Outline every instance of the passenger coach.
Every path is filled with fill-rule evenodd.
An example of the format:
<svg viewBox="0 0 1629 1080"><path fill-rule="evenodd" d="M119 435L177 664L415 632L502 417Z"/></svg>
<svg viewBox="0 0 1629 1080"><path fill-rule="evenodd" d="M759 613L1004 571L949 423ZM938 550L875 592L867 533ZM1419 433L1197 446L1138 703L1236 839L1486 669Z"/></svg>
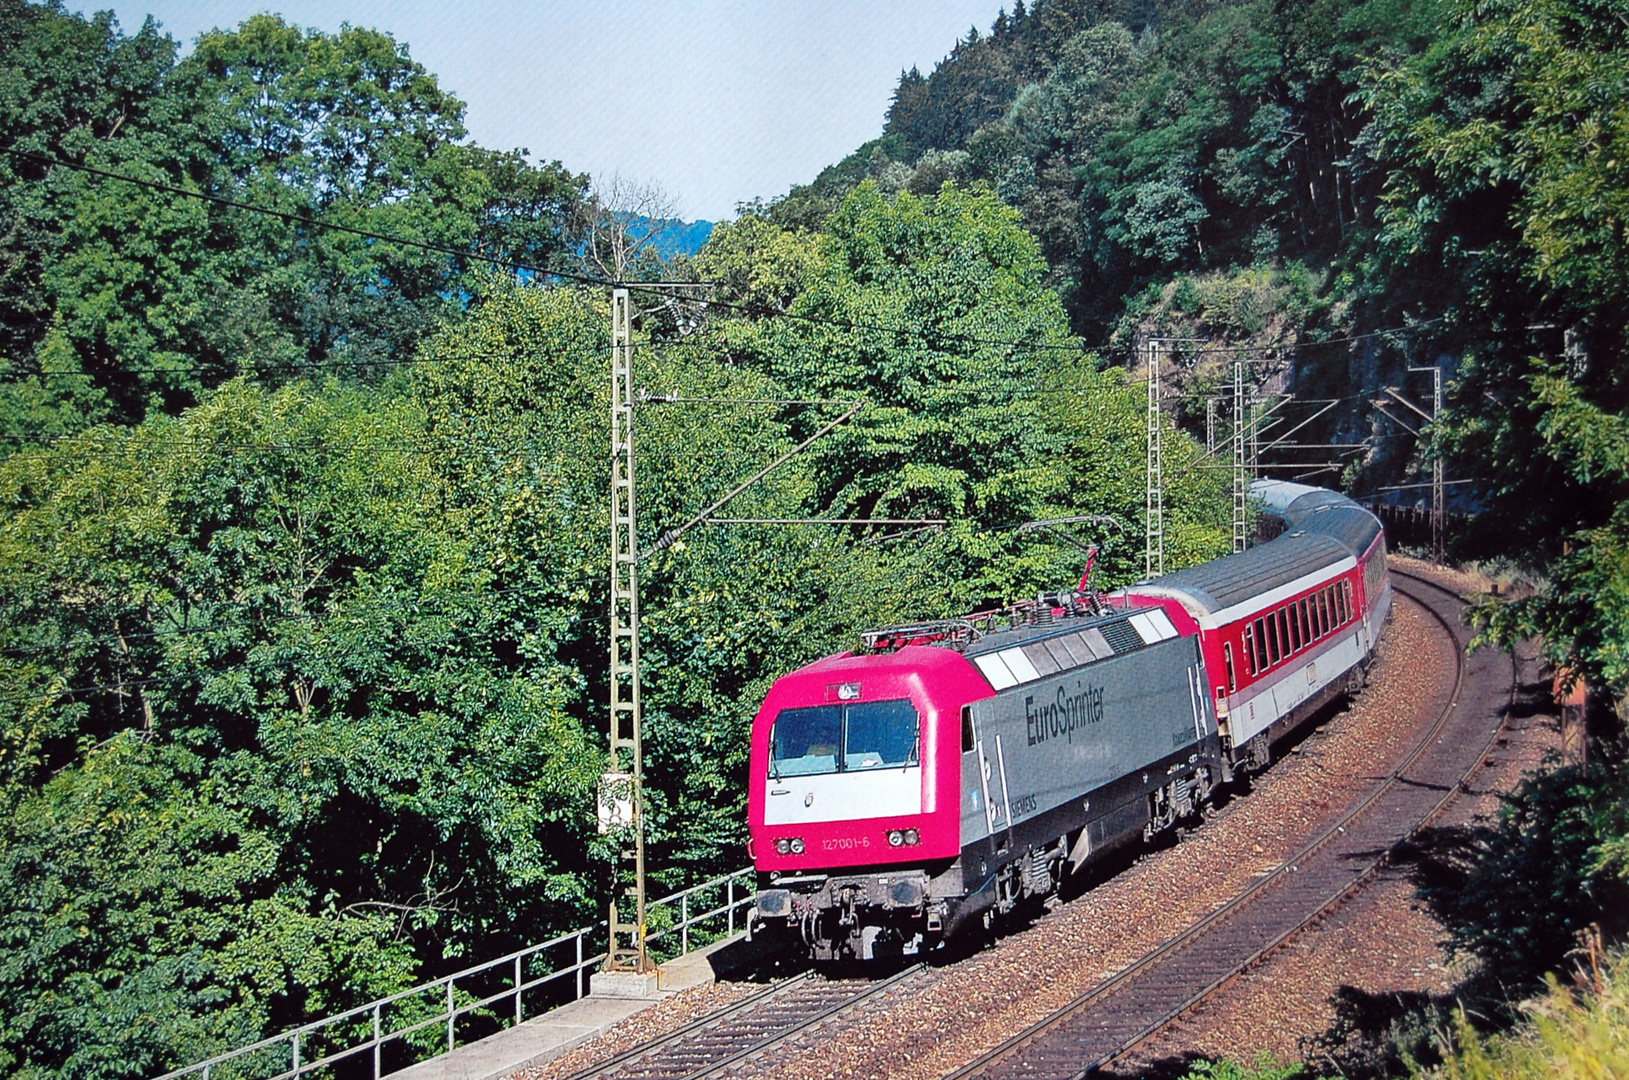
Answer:
<svg viewBox="0 0 1629 1080"><path fill-rule="evenodd" d="M1167 612L1184 634L1197 634L1204 657L1222 742L1253 767L1266 765L1270 745L1302 718L1344 689L1355 691L1391 604L1384 535L1378 519L1348 498L1323 489L1279 481L1257 481L1251 491L1268 513L1282 521L1286 531L1269 543L1125 590L1124 602L1135 607L1156 606Z"/></svg>

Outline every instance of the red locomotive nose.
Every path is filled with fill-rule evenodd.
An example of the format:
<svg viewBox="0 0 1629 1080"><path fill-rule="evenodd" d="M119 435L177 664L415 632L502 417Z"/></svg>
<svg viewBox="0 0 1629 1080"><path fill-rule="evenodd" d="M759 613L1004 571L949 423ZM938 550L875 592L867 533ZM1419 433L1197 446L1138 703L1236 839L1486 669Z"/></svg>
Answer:
<svg viewBox="0 0 1629 1080"><path fill-rule="evenodd" d="M748 809L755 866L763 873L813 874L834 868L900 864L954 856L960 848L961 709L967 702L992 695L987 682L957 652L911 645L890 653L831 657L782 678L773 687L755 721Z"/></svg>

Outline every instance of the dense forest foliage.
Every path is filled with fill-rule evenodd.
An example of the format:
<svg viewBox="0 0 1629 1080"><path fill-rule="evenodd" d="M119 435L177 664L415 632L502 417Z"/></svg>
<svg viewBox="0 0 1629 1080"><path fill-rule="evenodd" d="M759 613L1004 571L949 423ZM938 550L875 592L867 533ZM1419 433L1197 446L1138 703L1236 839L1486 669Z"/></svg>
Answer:
<svg viewBox="0 0 1629 1080"><path fill-rule="evenodd" d="M1482 607L1491 639L1542 631L1553 654L1614 695L1629 685L1629 424L1624 380L1629 29L1612 0L1039 0L969 34L932 74L905 73L880 138L781 200L745 207L690 261L607 262L599 242L626 222L586 176L468 140L459 103L397 42L375 30L305 31L269 15L202 37L188 54L150 22L134 32L52 3L0 0L0 963L0 1070L27 1078L147 1076L601 917L611 863L592 811L605 748L609 313L603 271L714 282L704 307L637 290L640 500L645 546L862 399L862 411L730 505L740 517L947 518L944 529L704 526L650 556L643 573L650 844L656 881L675 885L741 865L746 724L770 679L881 622L950 614L1075 580L1079 551L1018 526L1062 514L1106 514L1099 581L1117 585L1142 573L1144 392L1118 363L1148 333L1262 351L1254 382L1344 401L1317 436L1371 447L1338 478L1357 494L1418 477L1440 452L1481 524L1465 552L1519 558L1546 583L1532 598ZM1621 770L1613 762L1532 788L1488 837L1462 892L1444 896L1459 939L1515 984L1536 980L1626 868ZM1168 478L1167 560L1184 566L1228 548L1226 472L1192 467ZM1452 377L1449 412L1422 446L1360 407L1414 364L1441 364ZM1202 406L1231 354L1175 354L1168 461L1199 460ZM1547 904L1499 905L1530 947L1499 954L1472 897L1554 861Z"/></svg>

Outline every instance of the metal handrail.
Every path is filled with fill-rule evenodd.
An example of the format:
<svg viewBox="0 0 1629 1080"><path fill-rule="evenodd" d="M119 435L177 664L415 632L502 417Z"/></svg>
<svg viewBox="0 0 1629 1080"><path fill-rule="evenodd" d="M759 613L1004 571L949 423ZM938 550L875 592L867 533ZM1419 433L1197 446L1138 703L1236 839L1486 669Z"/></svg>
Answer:
<svg viewBox="0 0 1629 1080"><path fill-rule="evenodd" d="M456 1023L459 1017L513 997L515 1004L512 1024L525 1020L524 993L574 975L573 1001L585 997L584 972L604 962L606 952L585 956L585 942L590 935L604 936L608 923L582 928L239 1048L164 1074L155 1080L179 1080L185 1076L209 1080L216 1067L255 1054L286 1046L288 1067L266 1080L294 1080L371 1050L374 1080L382 1077L382 1047L440 1022L446 1025L448 1053L457 1046ZM750 887L737 892L737 881L752 874L749 867L659 898L649 905L650 911L679 905L679 920L671 926L646 936L651 943L679 934L679 957L690 952L691 928L724 916L726 937L735 932L737 910L751 903L754 894ZM301 1061L302 1044L342 1023L371 1017L372 1036L352 1045L329 1051L310 1061ZM445 997L442 1011L386 1032L383 1013L388 1006L444 989ZM479 999L458 1000L457 981L490 972L509 964L513 967L510 986ZM536 956L575 942L574 959L563 967L527 980L524 975L525 962ZM724 901L696 915L690 912L692 898L713 889L723 889Z"/></svg>

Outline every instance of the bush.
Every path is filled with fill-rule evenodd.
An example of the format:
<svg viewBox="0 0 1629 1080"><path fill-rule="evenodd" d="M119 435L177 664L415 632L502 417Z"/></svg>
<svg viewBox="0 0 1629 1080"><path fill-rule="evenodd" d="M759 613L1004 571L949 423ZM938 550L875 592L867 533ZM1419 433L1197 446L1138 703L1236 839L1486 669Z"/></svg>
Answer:
<svg viewBox="0 0 1629 1080"><path fill-rule="evenodd" d="M1546 972L1559 971L1583 931L1598 923L1611 941L1629 929L1629 884L1608 864L1607 854L1629 831L1629 803L1621 754L1611 759L1530 776L1507 799L1497 826L1472 836L1459 873L1421 890L1449 929L1451 950L1476 956L1483 962L1477 988L1496 998L1522 997L1537 989Z"/></svg>
<svg viewBox="0 0 1629 1080"><path fill-rule="evenodd" d="M1547 993L1521 1007L1526 1019L1508 1033L1483 1037L1472 1027L1462 1011L1456 1025L1454 1045L1439 1068L1412 1071L1413 1076L1441 1080L1511 1080L1540 1076L1566 1080L1599 1080L1629 1076L1629 963L1621 951L1602 958L1592 950L1578 988L1564 986L1552 975L1547 980Z"/></svg>
<svg viewBox="0 0 1629 1080"><path fill-rule="evenodd" d="M1247 1066L1229 1059L1217 1061L1203 1061L1195 1063L1182 1080L1295 1080L1306 1075L1304 1066L1297 1064L1285 1064L1278 1061L1271 1055L1265 1052L1257 1055L1252 1064Z"/></svg>

